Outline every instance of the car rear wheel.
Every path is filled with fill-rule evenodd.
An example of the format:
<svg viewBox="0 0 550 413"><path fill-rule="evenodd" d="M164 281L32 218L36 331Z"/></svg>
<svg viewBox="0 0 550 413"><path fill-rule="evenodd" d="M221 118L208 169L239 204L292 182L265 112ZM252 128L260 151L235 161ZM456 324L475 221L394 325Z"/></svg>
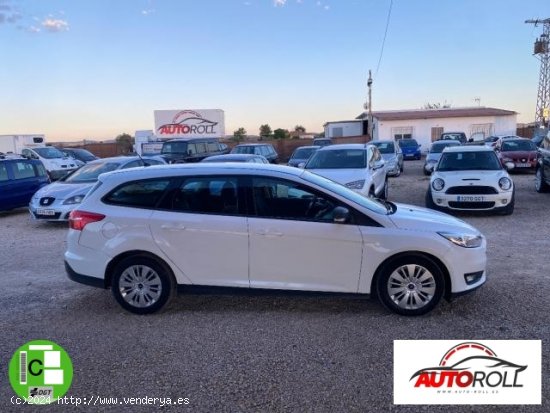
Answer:
<svg viewBox="0 0 550 413"><path fill-rule="evenodd" d="M547 192L550 190L550 186L546 183L545 178L542 167L538 167L536 171L535 176L535 188L537 192L542 193Z"/></svg>
<svg viewBox="0 0 550 413"><path fill-rule="evenodd" d="M175 291L175 283L169 269L155 260L148 257L140 256L131 256L124 259L115 266L111 286L112 293L119 304L125 309L130 312L138 314L148 314L153 313L161 309L169 302Z"/></svg>
<svg viewBox="0 0 550 413"><path fill-rule="evenodd" d="M391 261L382 268L377 277L377 295L384 306L393 312L407 316L414 316L426 314L434 308L439 302L445 289L445 283L443 274L439 266L426 257L415 255L407 255Z"/></svg>

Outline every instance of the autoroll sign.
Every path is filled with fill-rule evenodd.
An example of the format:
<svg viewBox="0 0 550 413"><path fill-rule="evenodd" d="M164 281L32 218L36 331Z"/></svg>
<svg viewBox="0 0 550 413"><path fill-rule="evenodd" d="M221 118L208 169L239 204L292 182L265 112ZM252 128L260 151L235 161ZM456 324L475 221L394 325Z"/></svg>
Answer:
<svg viewBox="0 0 550 413"><path fill-rule="evenodd" d="M435 340L395 340L394 345L394 404L541 404L541 340L469 340L457 341Z"/></svg>
<svg viewBox="0 0 550 413"><path fill-rule="evenodd" d="M155 123L155 134L161 138L201 138L221 137L225 135L224 122L224 114L223 110L217 109L185 109L183 110L158 110L154 111Z"/></svg>

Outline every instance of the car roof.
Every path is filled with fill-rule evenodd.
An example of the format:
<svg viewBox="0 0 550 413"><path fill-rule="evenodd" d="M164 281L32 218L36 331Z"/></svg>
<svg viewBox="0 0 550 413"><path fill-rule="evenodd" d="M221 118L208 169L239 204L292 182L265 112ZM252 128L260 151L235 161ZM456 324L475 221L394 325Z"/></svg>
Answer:
<svg viewBox="0 0 550 413"><path fill-rule="evenodd" d="M375 145L379 143L395 143L395 140L388 139L386 140L374 140L369 142L369 144L371 144Z"/></svg>
<svg viewBox="0 0 550 413"><path fill-rule="evenodd" d="M226 159L229 160L242 159L242 160L258 158L264 158L263 156L255 154L223 154L221 155L215 155L205 158L205 160L218 160L218 159L222 160Z"/></svg>
<svg viewBox="0 0 550 413"><path fill-rule="evenodd" d="M87 164L92 164L110 162L114 162L123 163L142 159L138 156L115 156L117 157L113 157L103 158L97 159L90 162ZM144 158L149 159L149 156Z"/></svg>
<svg viewBox="0 0 550 413"><path fill-rule="evenodd" d="M304 146L300 146L296 148L295 149L295 150L302 149L310 149L321 148L321 146L317 145L308 145Z"/></svg>
<svg viewBox="0 0 550 413"><path fill-rule="evenodd" d="M494 149L486 146L484 145L475 145L469 146L459 145L457 146L447 146L444 150L443 152L447 153L448 152L454 152L452 153L459 152L494 152Z"/></svg>
<svg viewBox="0 0 550 413"><path fill-rule="evenodd" d="M238 147L253 146L270 145L272 144L264 143L249 143L247 144L239 144L234 147Z"/></svg>
<svg viewBox="0 0 550 413"><path fill-rule="evenodd" d="M431 143L432 146L440 145L443 146L443 145L450 146L461 146L461 144L459 140L451 139L447 139L449 140L438 140Z"/></svg>
<svg viewBox="0 0 550 413"><path fill-rule="evenodd" d="M332 145L326 146L319 148L319 151L327 151L351 149L365 149L370 145L366 144L336 144Z"/></svg>
<svg viewBox="0 0 550 413"><path fill-rule="evenodd" d="M263 171L272 172L295 176L299 176L305 172L301 169L280 165L252 163L213 163L195 163L181 164L159 165L150 166L146 168L140 168L120 169L100 175L100 180L111 179L122 182L134 180L145 179L168 177L176 177L182 174L189 175L195 174L204 175L235 174L254 174L254 171Z"/></svg>

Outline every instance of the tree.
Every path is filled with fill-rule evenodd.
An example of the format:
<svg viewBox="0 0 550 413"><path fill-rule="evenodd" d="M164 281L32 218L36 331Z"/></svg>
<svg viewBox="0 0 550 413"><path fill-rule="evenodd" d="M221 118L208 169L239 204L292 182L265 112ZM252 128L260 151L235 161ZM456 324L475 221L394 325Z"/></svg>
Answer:
<svg viewBox="0 0 550 413"><path fill-rule="evenodd" d="M442 109L449 108L452 106L446 102L443 104L442 104L439 102L435 103L431 103L427 102L423 107L423 109Z"/></svg>
<svg viewBox="0 0 550 413"><path fill-rule="evenodd" d="M259 131L261 133L259 133L262 138L267 138L272 134L272 130L271 127L267 124L265 124L260 126Z"/></svg>
<svg viewBox="0 0 550 413"><path fill-rule="evenodd" d="M274 129L273 135L274 139L284 139L289 137L290 135L289 131L286 129L279 128L275 130Z"/></svg>
<svg viewBox="0 0 550 413"><path fill-rule="evenodd" d="M247 131L242 127L241 127L233 132L233 140L238 141L243 141L247 134Z"/></svg>
<svg viewBox="0 0 550 413"><path fill-rule="evenodd" d="M300 134L302 134L306 132L306 128L301 125L296 125L294 129L294 131Z"/></svg>
<svg viewBox="0 0 550 413"><path fill-rule="evenodd" d="M126 133L122 133L115 138L115 141L120 150L123 154L127 154L133 151L134 138L130 135Z"/></svg>

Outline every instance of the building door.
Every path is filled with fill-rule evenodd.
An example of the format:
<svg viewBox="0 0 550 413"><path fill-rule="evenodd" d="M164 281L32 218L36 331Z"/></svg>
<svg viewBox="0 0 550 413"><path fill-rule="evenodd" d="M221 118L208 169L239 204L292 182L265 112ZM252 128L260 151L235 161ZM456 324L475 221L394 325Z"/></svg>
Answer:
<svg viewBox="0 0 550 413"><path fill-rule="evenodd" d="M444 128L442 127L432 127L431 130L431 141L433 142L439 139L442 133L444 132Z"/></svg>

